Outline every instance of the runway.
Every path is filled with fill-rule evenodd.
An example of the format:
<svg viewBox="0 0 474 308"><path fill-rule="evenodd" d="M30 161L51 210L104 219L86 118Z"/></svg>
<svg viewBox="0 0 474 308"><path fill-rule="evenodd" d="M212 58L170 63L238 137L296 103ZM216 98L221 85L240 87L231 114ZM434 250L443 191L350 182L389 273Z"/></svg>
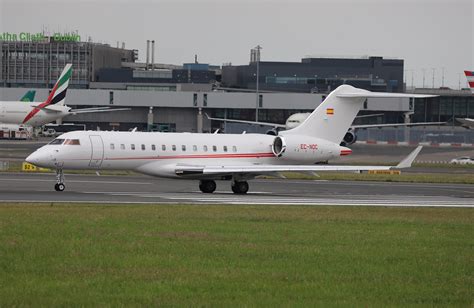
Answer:
<svg viewBox="0 0 474 308"><path fill-rule="evenodd" d="M84 175L66 175L66 190L62 192L54 192L55 176L50 174L2 173L0 177L0 202L91 202L117 204L149 203L158 204L218 204L239 205L243 204L266 205L304 205L363 206L427 206L450 207L474 207L474 185L452 184L437 184L347 181L260 180L249 181L251 191L246 195L234 195L230 189L230 182L226 181L217 182L217 191L212 194L203 194L198 189L198 181L161 179L144 176L106 176Z"/></svg>

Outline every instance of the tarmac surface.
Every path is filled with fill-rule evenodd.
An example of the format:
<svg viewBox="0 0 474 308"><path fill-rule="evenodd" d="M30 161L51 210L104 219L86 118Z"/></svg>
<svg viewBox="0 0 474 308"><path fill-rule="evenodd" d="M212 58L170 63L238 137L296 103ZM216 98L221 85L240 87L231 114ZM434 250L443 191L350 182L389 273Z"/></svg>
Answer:
<svg viewBox="0 0 474 308"><path fill-rule="evenodd" d="M144 176L107 176L85 175L66 175L66 190L62 192L54 192L55 174L0 173L0 202L84 202L120 204L146 203L161 204L216 204L239 205L247 204L264 205L328 205L339 206L343 205L356 206L429 206L452 207L474 207L474 186L461 184L437 184L351 181L272 180L260 179L249 181L250 189L247 195L235 195L230 191L230 181L218 181L216 193L203 195L198 188L198 180L177 180L163 179Z"/></svg>

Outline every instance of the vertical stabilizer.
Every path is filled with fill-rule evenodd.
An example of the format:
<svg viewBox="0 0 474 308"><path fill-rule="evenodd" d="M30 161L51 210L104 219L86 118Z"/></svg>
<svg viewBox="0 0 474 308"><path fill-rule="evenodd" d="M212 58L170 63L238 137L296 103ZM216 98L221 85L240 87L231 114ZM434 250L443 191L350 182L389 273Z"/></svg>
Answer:
<svg viewBox="0 0 474 308"><path fill-rule="evenodd" d="M361 109L366 98L364 97L339 97L338 95L343 93L368 92L367 91L355 88L349 85L341 85L328 95L324 101L315 109L303 123L295 128L281 133L284 134L294 134L312 136L327 140L339 144L350 127L359 110Z"/></svg>
<svg viewBox="0 0 474 308"><path fill-rule="evenodd" d="M471 89L471 93L473 93L474 95L474 71L464 71L465 75L466 76L469 87Z"/></svg>

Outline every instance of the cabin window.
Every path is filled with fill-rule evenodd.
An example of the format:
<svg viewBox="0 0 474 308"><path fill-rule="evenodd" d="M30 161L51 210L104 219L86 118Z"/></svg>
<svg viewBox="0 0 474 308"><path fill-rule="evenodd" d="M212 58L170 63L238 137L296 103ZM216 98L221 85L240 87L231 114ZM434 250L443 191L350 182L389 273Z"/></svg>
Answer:
<svg viewBox="0 0 474 308"><path fill-rule="evenodd" d="M64 145L80 145L80 143L79 139L66 139L64 143Z"/></svg>
<svg viewBox="0 0 474 308"><path fill-rule="evenodd" d="M142 144L141 147L142 150L146 150L146 148L144 144Z"/></svg>
<svg viewBox="0 0 474 308"><path fill-rule="evenodd" d="M152 151L156 151L156 147L154 144L152 145L151 146Z"/></svg>
<svg viewBox="0 0 474 308"><path fill-rule="evenodd" d="M193 151L195 151L196 153L197 149L197 145L193 145Z"/></svg>
<svg viewBox="0 0 474 308"><path fill-rule="evenodd" d="M172 151L176 151L176 145L172 145Z"/></svg>
<svg viewBox="0 0 474 308"><path fill-rule="evenodd" d="M223 146L223 151L225 152L229 151L228 150L227 146Z"/></svg>
<svg viewBox="0 0 474 308"><path fill-rule="evenodd" d="M215 153L217 150L217 146L213 145L212 148Z"/></svg>
<svg viewBox="0 0 474 308"><path fill-rule="evenodd" d="M110 149L113 150L115 149L115 147L114 143L111 143L110 145Z"/></svg>
<svg viewBox="0 0 474 308"><path fill-rule="evenodd" d="M233 152L237 152L237 147L235 146L233 146L232 149Z"/></svg>
<svg viewBox="0 0 474 308"><path fill-rule="evenodd" d="M162 151L166 151L166 145L162 145Z"/></svg>
<svg viewBox="0 0 474 308"><path fill-rule="evenodd" d="M182 150L183 152L186 151L186 145L182 145Z"/></svg>
<svg viewBox="0 0 474 308"><path fill-rule="evenodd" d="M121 144L120 147L121 150L125 150L125 144Z"/></svg>
<svg viewBox="0 0 474 308"><path fill-rule="evenodd" d="M64 139L55 139L48 144L52 145L61 145L64 141Z"/></svg>
<svg viewBox="0 0 474 308"><path fill-rule="evenodd" d="M135 144L131 144L131 150L135 150Z"/></svg>
<svg viewBox="0 0 474 308"><path fill-rule="evenodd" d="M207 152L208 151L208 147L209 146L205 145L203 147L204 152Z"/></svg>

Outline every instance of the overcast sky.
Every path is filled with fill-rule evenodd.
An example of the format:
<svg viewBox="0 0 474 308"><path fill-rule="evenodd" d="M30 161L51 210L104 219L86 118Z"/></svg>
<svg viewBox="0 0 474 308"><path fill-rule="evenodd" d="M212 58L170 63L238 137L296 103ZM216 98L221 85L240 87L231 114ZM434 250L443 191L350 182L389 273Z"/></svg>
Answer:
<svg viewBox="0 0 474 308"><path fill-rule="evenodd" d="M235 0L195 1L174 0L170 1L119 1L99 0L91 1L69 0L54 1L34 0L0 0L0 33L40 32L44 29L63 32L77 30L84 41L90 36L95 41L106 42L115 47L117 41L125 42L126 48L139 49L140 60L145 60L146 39L156 40L155 62L178 64L194 61L194 54L198 54L200 62L219 65L229 62L236 65L248 63L250 50L258 44L262 46L262 61L299 61L307 55L357 56L372 55L404 59L407 84L411 86L411 76L413 71L415 85L422 86L422 69L426 69L425 85L432 87L432 68L435 68L435 86L440 86L443 66L445 70L445 84L456 89L461 79L461 86L467 86L462 70L474 68L474 0L355 0L275 1L253 0L239 1Z"/></svg>

